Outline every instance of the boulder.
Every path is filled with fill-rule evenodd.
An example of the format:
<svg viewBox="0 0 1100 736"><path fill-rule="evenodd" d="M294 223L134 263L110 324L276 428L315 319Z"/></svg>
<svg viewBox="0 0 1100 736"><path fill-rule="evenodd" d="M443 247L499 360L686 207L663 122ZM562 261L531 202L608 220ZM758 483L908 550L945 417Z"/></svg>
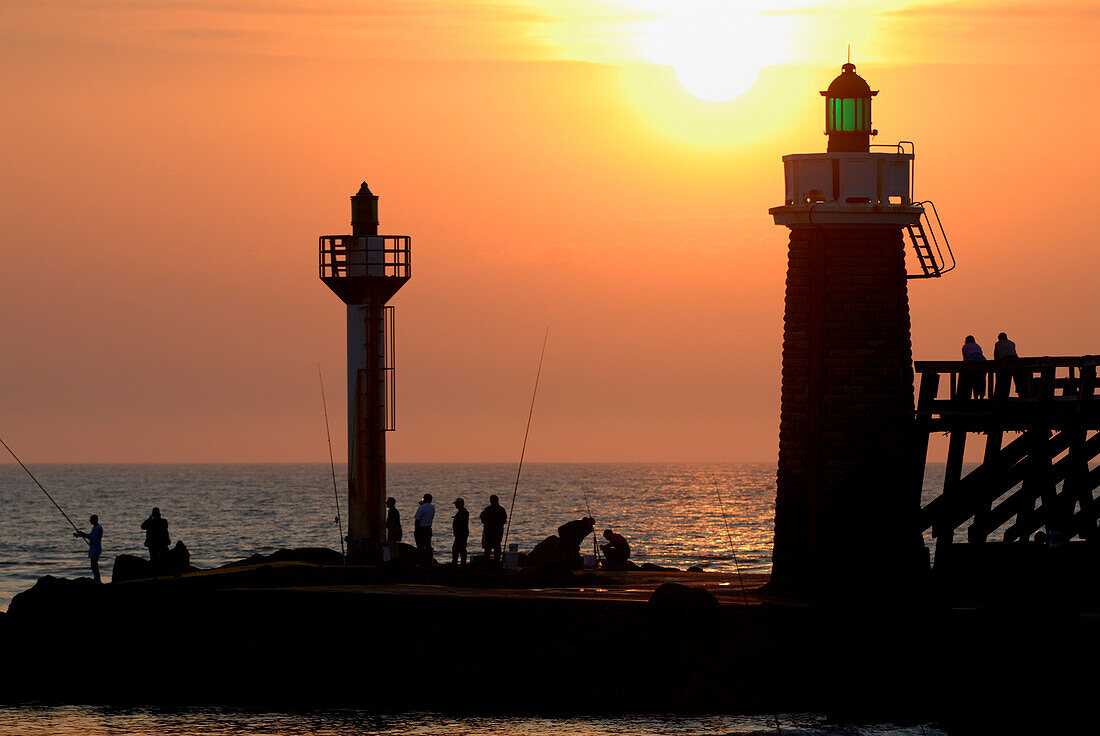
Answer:
<svg viewBox="0 0 1100 736"><path fill-rule="evenodd" d="M142 557L126 554L119 554L115 559L111 579L113 583L123 582L131 580L153 578L153 567L150 561Z"/></svg>
<svg viewBox="0 0 1100 736"><path fill-rule="evenodd" d="M182 541L177 541L174 547L170 549L167 555L155 570L150 561L142 557L124 554L116 556L112 574L111 582L120 582L157 577L178 576L184 573L194 571L198 569L190 564L190 555L189 551Z"/></svg>
<svg viewBox="0 0 1100 736"><path fill-rule="evenodd" d="M326 548L297 548L295 549L281 549L268 555L254 554L247 558L230 563L221 567L229 567L249 565L259 565L277 562L302 562L323 565L343 565L343 558L339 552ZM401 545L403 554L405 545Z"/></svg>
<svg viewBox="0 0 1100 736"><path fill-rule="evenodd" d="M547 565L558 565L568 567L569 561L567 552L559 537L552 535L536 545L532 551L526 557L526 566L533 567L541 567Z"/></svg>
<svg viewBox="0 0 1100 736"><path fill-rule="evenodd" d="M649 599L649 603L656 609L665 613L686 617L695 617L711 615L719 610L720 604L713 594L704 588L684 585L676 583L664 583L657 588Z"/></svg>

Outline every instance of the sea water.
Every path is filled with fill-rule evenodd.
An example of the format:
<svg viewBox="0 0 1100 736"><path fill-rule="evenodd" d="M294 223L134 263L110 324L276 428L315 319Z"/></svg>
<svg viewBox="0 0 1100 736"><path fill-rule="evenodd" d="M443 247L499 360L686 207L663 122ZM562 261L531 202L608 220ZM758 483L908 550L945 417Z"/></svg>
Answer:
<svg viewBox="0 0 1100 736"><path fill-rule="evenodd" d="M421 495L430 491L436 502L435 547L438 559L449 559L454 498L462 496L471 512L471 551L476 551L481 532L476 517L494 493L508 509L516 492L509 540L527 551L566 521L592 514L599 530L610 527L629 538L633 560L684 569L693 566L716 571L769 572L775 501L775 465L767 463L689 464L525 464L517 489L515 464L389 464L387 483L401 513L407 541L411 541L411 519ZM337 506L345 529L346 468L336 466L336 491L328 464L130 465L57 465L30 466L33 472L77 526L87 531L89 514L97 514L104 529L102 572L107 581L117 554L146 555L140 523L156 505L168 520L171 539L185 542L196 566L207 568L281 548L320 546L339 549ZM279 713L210 708L121 708L37 705L0 706L0 734L197 734L334 735L367 733L444 735L609 734L938 734L931 725L830 724L820 715L780 714L778 730L773 716L640 716L565 718L515 717L459 717L430 713L378 713L352 710ZM76 577L89 575L85 542L74 538L67 521L17 464L0 466L0 610L43 575ZM931 468L926 481L926 500L934 494L943 471Z"/></svg>
<svg viewBox="0 0 1100 736"><path fill-rule="evenodd" d="M698 566L708 570L765 572L769 570L775 499L774 464L526 464L517 491L515 464L389 464L388 492L396 498L408 544L412 542L412 517L424 492L434 494L436 509L434 545L437 558L449 562L454 498L462 496L471 512L471 552L479 552L480 524L476 518L493 493L507 509L516 495L508 541L527 551L567 521L592 514L599 531L610 526L629 540L634 561L682 568ZM104 529L101 571L106 581L118 554L147 555L140 525L155 505L169 522L171 539L185 542L195 566L206 568L281 548L319 546L339 549L338 508L346 532L346 469L336 466L336 493L329 464L134 465L32 465L31 470L78 527L89 530L88 515L97 514ZM86 542L72 537L72 528L18 465L0 465L0 608L5 609L12 597L44 575L89 576Z"/></svg>

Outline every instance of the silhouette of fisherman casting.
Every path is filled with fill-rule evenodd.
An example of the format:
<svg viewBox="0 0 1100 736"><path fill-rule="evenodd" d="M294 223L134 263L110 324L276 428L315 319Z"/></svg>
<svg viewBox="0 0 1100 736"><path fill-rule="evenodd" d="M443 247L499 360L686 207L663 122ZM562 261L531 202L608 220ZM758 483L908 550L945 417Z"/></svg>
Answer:
<svg viewBox="0 0 1100 736"><path fill-rule="evenodd" d="M464 499L460 497L455 500L454 504L457 510L452 523L452 528L454 536L454 541L452 549L452 564L459 564L459 558L464 566L467 562L467 545L469 534L469 512L465 506Z"/></svg>
<svg viewBox="0 0 1100 736"><path fill-rule="evenodd" d="M481 513L479 518L483 526L482 546L485 552L485 558L499 564L501 560L501 548L507 517L507 513L499 503L498 495L490 495L489 504Z"/></svg>
<svg viewBox="0 0 1100 736"><path fill-rule="evenodd" d="M93 514L89 517L89 521L92 525L91 531L87 533L78 530L73 533L73 537L78 537L86 539L89 543L88 552L92 574L95 583L101 583L99 567L99 560L102 553L102 545L103 529L99 522L99 517Z"/></svg>
<svg viewBox="0 0 1100 736"><path fill-rule="evenodd" d="M583 565L579 554L580 544L587 535L593 532L595 521L593 517L582 517L584 518L568 522L557 529L558 536L563 545L570 568L577 569Z"/></svg>
<svg viewBox="0 0 1100 736"><path fill-rule="evenodd" d="M433 497L431 493L425 493L414 516L414 538L421 557L421 564L426 567L430 567L432 563L432 548L431 544L432 534L432 524L434 520L435 508L432 503Z"/></svg>
<svg viewBox="0 0 1100 736"><path fill-rule="evenodd" d="M159 507L153 507L149 517L141 523L141 529L146 531L146 536L144 544L149 550L150 560L155 574L162 568L168 557L170 542L167 520L161 517L161 513Z"/></svg>
<svg viewBox="0 0 1100 736"><path fill-rule="evenodd" d="M603 536L608 542L599 546L605 557L608 568L614 570L619 570L626 569L628 560L630 556L630 548L628 542L622 535L615 533L609 528L603 531Z"/></svg>

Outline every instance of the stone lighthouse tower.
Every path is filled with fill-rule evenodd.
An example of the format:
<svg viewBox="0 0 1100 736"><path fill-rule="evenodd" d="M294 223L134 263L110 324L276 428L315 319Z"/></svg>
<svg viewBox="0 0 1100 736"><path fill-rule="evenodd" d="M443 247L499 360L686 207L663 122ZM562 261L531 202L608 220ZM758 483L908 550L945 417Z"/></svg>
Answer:
<svg viewBox="0 0 1100 736"><path fill-rule="evenodd" d="M876 576L902 576L920 570L925 553L916 520L920 489L912 481L913 376L905 252L906 236L914 243L920 271L915 277L936 276L946 270L930 248L921 224L924 208L912 200L912 152L899 143L882 152L871 152L871 100L875 94L850 62L824 92L827 153L784 155L785 203L770 210L776 223L791 229L785 301L780 439L774 545L773 582L810 586L831 579L838 565Z"/></svg>
<svg viewBox="0 0 1100 736"><path fill-rule="evenodd" d="M352 235L321 236L320 241L320 278L347 304L348 472L348 550L352 560L361 561L375 554L383 541L386 490L385 433L394 428L393 308L386 304L411 276L410 236L378 235L378 199L364 182L357 194L351 197Z"/></svg>

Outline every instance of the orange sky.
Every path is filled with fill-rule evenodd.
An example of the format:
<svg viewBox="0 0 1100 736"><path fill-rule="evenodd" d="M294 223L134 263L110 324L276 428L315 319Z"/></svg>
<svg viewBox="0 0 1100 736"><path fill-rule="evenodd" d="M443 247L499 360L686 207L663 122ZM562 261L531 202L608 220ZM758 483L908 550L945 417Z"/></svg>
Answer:
<svg viewBox="0 0 1100 736"><path fill-rule="evenodd" d="M766 209L782 200L782 154L823 150L821 96L852 42L853 60L875 90L876 143L916 140L916 194L936 201L961 265L938 282L910 282L916 358L956 358L965 333L987 346L1005 329L1025 355L1100 353L1096 191L1100 13L1093 2L832 2L751 0L732 17L713 2L516 0L512 2L225 0L8 2L0 7L0 57L6 100L0 111L0 338L0 435L29 462L324 461L327 457L315 366L325 370L335 449L343 454L344 306L316 277L317 236L348 232L348 198L364 178L381 197L382 231L413 236L414 279L397 295L398 431L389 436L393 461L512 461L517 459L543 330L550 336L527 456L530 461L775 460L787 230L773 225ZM730 46L729 68L765 63L749 92L728 102L700 101L678 81Z"/></svg>

